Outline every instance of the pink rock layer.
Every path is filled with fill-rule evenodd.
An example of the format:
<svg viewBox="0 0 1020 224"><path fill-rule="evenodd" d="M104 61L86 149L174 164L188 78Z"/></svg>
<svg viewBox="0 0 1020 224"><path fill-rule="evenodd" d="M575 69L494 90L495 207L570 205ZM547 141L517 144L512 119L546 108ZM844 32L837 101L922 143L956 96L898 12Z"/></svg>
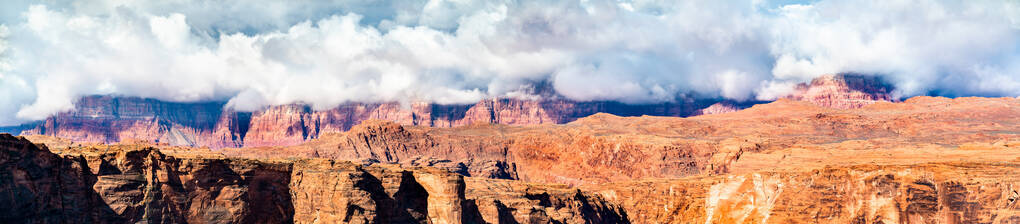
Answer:
<svg viewBox="0 0 1020 224"><path fill-rule="evenodd" d="M883 101L889 102L895 100L891 94L892 87L884 83L876 77L863 76L846 74L838 74L836 75L828 75L817 78L806 84L799 84L792 93L784 98L813 102L818 105L828 107L842 109L847 109L858 108L878 102Z"/></svg>

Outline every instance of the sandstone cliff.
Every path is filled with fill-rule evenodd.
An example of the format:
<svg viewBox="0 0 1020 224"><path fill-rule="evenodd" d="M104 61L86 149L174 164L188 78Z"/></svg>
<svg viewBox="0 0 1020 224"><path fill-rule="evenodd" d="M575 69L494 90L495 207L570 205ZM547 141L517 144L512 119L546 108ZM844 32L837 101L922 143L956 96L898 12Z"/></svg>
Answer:
<svg viewBox="0 0 1020 224"><path fill-rule="evenodd" d="M343 223L562 223L566 222L609 223L626 223L626 214L616 206L603 200L597 195L576 190L518 183L524 190L516 194L510 189L495 189L483 179L467 184L462 176L433 168L405 168L379 165L367 166L345 162L317 159L292 161L276 160L259 161L183 152L176 156L169 156L143 145L117 145L100 148L71 148L57 155L24 139L0 133L0 221L17 223ZM573 192L565 197L563 192Z"/></svg>
<svg viewBox="0 0 1020 224"><path fill-rule="evenodd" d="M897 100L892 95L893 87L883 82L879 77L858 75L854 74L837 74L835 75L828 75L817 78L808 83L799 84L795 87L794 92L784 98L811 102L822 106L842 109L859 108L877 102L888 102Z"/></svg>
<svg viewBox="0 0 1020 224"><path fill-rule="evenodd" d="M325 134L345 131L366 120L385 120L404 125L439 127L457 127L480 123L513 125L562 124L601 112L621 116L686 116L732 112L760 102L741 103L708 99L678 98L675 102L655 104L635 105L604 101L580 102L566 100L549 93L542 99L499 98L482 100L474 104L458 105L443 105L424 103L404 105L396 103L350 103L323 110L313 110L309 105L297 104L275 106L252 112L238 112L225 109L223 102L182 103L127 97L95 96L84 97L75 104L75 110L55 115L37 124L0 128L0 131L15 132L24 135L48 135L83 142L111 143L124 141L139 140L185 146L220 148L296 145ZM797 87L796 91L786 98L807 101L833 108L856 108L876 102L893 100L890 94L891 87L874 78L850 75L836 75L823 77Z"/></svg>
<svg viewBox="0 0 1020 224"><path fill-rule="evenodd" d="M207 220L191 210L195 205L233 220L246 219L248 211L277 208L297 222L403 222L580 223L694 223L1016 223L1020 215L1017 174L1020 160L1020 102L1017 98L965 98L915 97L898 103L879 102L855 109L838 110L802 101L784 100L727 113L684 118L666 117L622 117L601 113L561 125L548 124L524 126L478 124L449 128L435 128L402 124L381 120L368 120L342 133L326 134L299 145L212 150L162 145L153 146L119 145L79 145L43 136L29 136L56 147L56 159L23 159L27 153L19 151L3 164L2 183L15 183L2 190L47 203L36 205L13 204L9 207L36 207L43 211L61 211L81 204L112 208L107 212L84 208L82 217L143 217L129 220ZM291 202L279 207L247 207L243 195L258 191L261 199L285 194ZM274 180L267 190L241 190L255 181L243 167L264 167L258 177ZM199 183L195 187L143 188L149 186L175 186L174 179ZM33 192L81 192L54 199ZM141 164L143 172L156 175L112 172L135 169ZM26 179L68 182L57 187ZM16 213L45 217L31 208ZM231 173L244 174L224 182L213 176L231 177ZM101 186L90 182L92 178L110 180ZM225 167L229 168L187 169L183 167ZM19 139L15 145L31 145ZM277 220L276 215L262 219Z"/></svg>
<svg viewBox="0 0 1020 224"><path fill-rule="evenodd" d="M611 102L576 102L556 99L542 100L498 99L485 100L469 105L441 105L420 103L405 106L395 103L349 103L331 109L316 111L309 106L296 104L275 106L253 112L239 112L223 109L224 104L219 102L199 103L174 103L148 99L126 97L90 96L77 101L75 110L53 116L37 124L3 128L8 132L18 132L22 135L48 135L83 142L111 143L124 141L139 140L185 146L204 146L214 148L273 146L278 145L295 145L328 133L345 131L365 120L375 119L392 121L399 124L441 127L451 127L482 123L517 125L556 123L564 123L599 112L606 112L627 116L649 115L668 116L690 116L699 108L712 103L696 101L647 105L633 105Z"/></svg>

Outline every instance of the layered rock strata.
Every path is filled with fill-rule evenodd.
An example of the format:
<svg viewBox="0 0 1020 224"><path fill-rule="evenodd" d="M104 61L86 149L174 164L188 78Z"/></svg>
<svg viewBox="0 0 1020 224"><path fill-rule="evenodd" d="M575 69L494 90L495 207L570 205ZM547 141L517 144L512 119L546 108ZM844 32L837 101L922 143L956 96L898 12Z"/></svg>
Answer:
<svg viewBox="0 0 1020 224"><path fill-rule="evenodd" d="M550 223L578 222L621 223L628 221L622 210L593 194L559 188L546 189L542 186L526 187L528 191L519 195L499 189L495 191L484 184L466 184L463 176L432 168L406 168L379 165L367 166L346 162L318 159L291 161L261 161L184 153L177 156L168 156L153 148L136 145L122 145L69 150L57 155L22 138L1 134L0 139L0 221L16 223L339 223L539 223L534 220ZM527 215L505 216L516 211L526 211ZM574 192L570 197L561 196L563 191ZM475 198L486 198L480 207ZM532 194L545 195L539 198L527 198ZM497 205L502 206L495 210L487 209Z"/></svg>
<svg viewBox="0 0 1020 224"><path fill-rule="evenodd" d="M95 96L85 97L76 102L74 110L53 116L37 124L0 128L0 131L15 132L24 135L48 135L80 142L114 143L123 141L140 140L174 145L219 148L296 145L325 134L345 131L366 120L387 120L398 124L435 127L459 127L478 123L514 125L561 124L599 113L605 113L621 116L673 116L678 117L733 112L761 102L747 102L741 103L708 99L678 98L673 102L654 104L634 105L608 101L580 102L563 99L552 94L539 99L496 98L482 100L474 104L456 105L444 105L425 103L415 103L404 105L397 103L349 103L322 110L313 110L310 105L296 104L275 106L251 112L241 112L224 109L224 102L180 103L129 97ZM785 98L812 102L823 106L842 109L857 108L877 102L894 100L891 95L892 87L872 77L845 74L821 77L809 83L797 86L794 92Z"/></svg>
<svg viewBox="0 0 1020 224"><path fill-rule="evenodd" d="M768 168L782 158L824 167L828 163L848 163L856 160L833 160L815 156L818 150L836 149L823 154L867 158L873 161L893 163L908 159L933 162L951 158L990 159L992 155L1012 156L1008 150L969 154L951 150L975 142L986 144L1001 142L1020 141L1020 102L1013 98L958 98L916 97L900 103L881 103L854 110L836 110L801 101L782 100L731 113L682 118L660 117L621 117L600 113L563 125L517 126L479 125L450 128L433 128L401 125L386 121L367 121L347 132L323 136L319 139L292 147L263 147L223 150L225 154L244 157L313 157L381 163L430 165L475 177L487 177L579 185L631 180L638 178L673 178L704 174L719 174ZM901 156L880 156L891 151L906 153ZM995 146L987 150L1009 147Z"/></svg>
<svg viewBox="0 0 1020 224"><path fill-rule="evenodd" d="M612 183L593 187L609 200L620 203L636 223L1003 223L1020 223L1020 176L1014 175L1020 171L1020 161L1015 160L1005 163L942 163L907 165L859 165L842 167L836 166L805 171L787 172L762 172L671 180L649 180Z"/></svg>
<svg viewBox="0 0 1020 224"><path fill-rule="evenodd" d="M807 101L822 106L841 109L847 109L858 108L878 102L889 102L897 100L892 95L893 87L882 81L879 77L873 76L866 76L850 74L838 74L822 76L814 79L808 83L798 84L790 95L783 97L789 99Z"/></svg>

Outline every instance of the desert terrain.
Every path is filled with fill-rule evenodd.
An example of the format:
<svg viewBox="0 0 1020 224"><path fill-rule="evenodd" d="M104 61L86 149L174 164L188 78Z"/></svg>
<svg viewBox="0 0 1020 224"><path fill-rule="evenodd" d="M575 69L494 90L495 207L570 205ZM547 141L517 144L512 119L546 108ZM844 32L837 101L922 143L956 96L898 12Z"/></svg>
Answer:
<svg viewBox="0 0 1020 224"><path fill-rule="evenodd" d="M451 127L434 127L374 119L365 120L345 131L326 133L294 145L219 148L184 146L141 139L113 143L76 141L47 135L4 136L0 191L5 192L0 219L47 223L70 218L82 222L353 223L886 223L1020 223L1020 98L942 97L915 97L900 101L872 100L856 105L825 102L861 102L829 93L826 97L782 99L730 112L687 117L626 116L598 113L565 123L527 124L476 123Z"/></svg>

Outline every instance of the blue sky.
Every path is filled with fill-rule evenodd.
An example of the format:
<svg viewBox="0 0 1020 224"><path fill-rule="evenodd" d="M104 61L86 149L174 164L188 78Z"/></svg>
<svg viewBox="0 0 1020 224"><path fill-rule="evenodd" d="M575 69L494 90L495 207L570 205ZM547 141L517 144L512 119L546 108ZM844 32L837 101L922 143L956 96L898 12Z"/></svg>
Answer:
<svg viewBox="0 0 1020 224"><path fill-rule="evenodd" d="M199 0L143 1L100 0L96 1L3 1L0 16L0 125L19 124L71 109L75 99L83 95L106 94L146 97L179 102L222 100L234 109L251 110L270 105L304 102L322 110L346 102L398 101L403 102L470 103L488 97L525 97L536 82L549 83L560 96L575 100L609 100L630 103L666 102L687 93L740 100L769 100L789 92L793 85L821 75L848 72L881 76L896 86L896 95L904 97L934 93L949 96L1020 96L1020 3L1013 1L858 0L844 1L626 1L606 0L558 1L475 1L453 0L407 1L203 1Z"/></svg>

